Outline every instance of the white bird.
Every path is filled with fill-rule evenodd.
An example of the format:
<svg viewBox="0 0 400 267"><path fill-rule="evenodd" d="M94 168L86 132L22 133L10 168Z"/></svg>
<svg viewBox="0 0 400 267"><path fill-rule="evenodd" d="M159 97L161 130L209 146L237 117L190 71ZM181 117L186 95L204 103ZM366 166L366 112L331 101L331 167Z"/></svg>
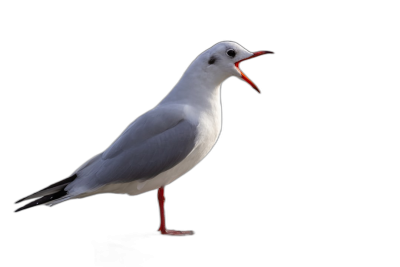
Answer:
<svg viewBox="0 0 400 267"><path fill-rule="evenodd" d="M231 76L235 76L246 81L256 90L260 92L256 86L239 68L239 63L245 60L265 54L272 53L268 51L250 52L235 42L225 41L216 44L202 53L193 61L177 84L159 104L133 121L115 141L103 152L90 159L65 179L47 187L16 202L18 203L28 199L39 198L16 210L18 211L43 204L52 206L71 199L82 198L101 193L119 193L133 195L140 194L151 190L158 189L158 199L160 208L161 224L159 230L162 234L177 235L193 234L193 231L185 231L167 230L165 225L164 204L164 187L183 175L199 163L210 151L215 144L221 131L221 108L220 91L222 82Z"/></svg>

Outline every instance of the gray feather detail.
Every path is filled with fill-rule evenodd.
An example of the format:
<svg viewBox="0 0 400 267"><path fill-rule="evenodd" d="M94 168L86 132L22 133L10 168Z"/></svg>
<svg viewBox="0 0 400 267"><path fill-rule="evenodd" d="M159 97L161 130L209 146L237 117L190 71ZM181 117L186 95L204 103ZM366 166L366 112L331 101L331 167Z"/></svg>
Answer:
<svg viewBox="0 0 400 267"><path fill-rule="evenodd" d="M82 166L76 173L78 177L75 181L68 185L65 189L72 195L76 196L108 184L119 183L126 183L138 180L144 180L152 178L165 171L170 169L186 158L195 147L197 132L197 125L185 119L182 107L174 109L156 108L143 115L131 124L110 147L101 154L96 156L94 160L88 164Z"/></svg>
<svg viewBox="0 0 400 267"><path fill-rule="evenodd" d="M136 146L121 151L119 155L111 159L105 160L103 166L97 173L97 177L105 178L104 182L110 181L109 177L112 177L113 183L129 182L139 179L143 180L151 178L171 168L184 159L192 150L195 144L195 127L185 120L181 120L175 127L171 128L160 134L155 136Z"/></svg>
<svg viewBox="0 0 400 267"><path fill-rule="evenodd" d="M138 118L126 128L126 129L102 155L102 159L106 160L115 157L125 150L143 144L147 140L172 128L184 119L182 107L173 109L169 109L160 107L149 111Z"/></svg>
<svg viewBox="0 0 400 267"><path fill-rule="evenodd" d="M94 156L88 160L83 164L76 170L72 173L75 174L91 165L93 163L97 161L102 155L103 154L98 154Z"/></svg>

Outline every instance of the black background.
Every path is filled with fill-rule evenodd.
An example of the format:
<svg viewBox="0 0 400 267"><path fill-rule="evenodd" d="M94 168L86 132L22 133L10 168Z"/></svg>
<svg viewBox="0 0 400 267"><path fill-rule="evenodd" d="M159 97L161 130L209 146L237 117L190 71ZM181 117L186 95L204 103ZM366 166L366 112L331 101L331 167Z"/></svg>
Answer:
<svg viewBox="0 0 400 267"><path fill-rule="evenodd" d="M7 55L11 57L7 67L9 97L2 99L12 107L4 111L6 142L8 157L4 167L10 174L3 178L11 182L5 193L7 208L3 213L10 223L6 231L9 253L15 263L26 261L47 264L79 263L114 264L163 261L176 263L188 259L196 263L214 261L227 262L241 258L254 265L258 260L285 262L304 258L309 260L332 250L342 253L338 247L327 246L338 232L346 218L337 215L339 205L347 191L339 190L338 166L346 164L334 154L340 147L341 132L335 126L334 112L328 108L335 97L332 80L325 78L325 67L319 63L333 59L337 56L324 50L329 41L310 28L307 16L299 16L295 7L256 6L234 7L229 5L222 12L210 7L194 18L189 11L168 14L166 9L161 17L151 9L136 9L131 13L106 9L46 9L25 7L8 21ZM219 140L209 155L189 173L166 188L167 226L173 229L194 229L195 237L161 237L156 231L159 224L156 191L135 197L104 195L68 202L51 209L41 207L13 215L15 200L69 175L87 159L107 148L132 120L158 103L170 90L197 55L220 41L235 41L250 51L271 50L277 53L273 56L266 56L243 63L240 68L261 88L261 96L240 80L232 78L222 84L223 127Z"/></svg>

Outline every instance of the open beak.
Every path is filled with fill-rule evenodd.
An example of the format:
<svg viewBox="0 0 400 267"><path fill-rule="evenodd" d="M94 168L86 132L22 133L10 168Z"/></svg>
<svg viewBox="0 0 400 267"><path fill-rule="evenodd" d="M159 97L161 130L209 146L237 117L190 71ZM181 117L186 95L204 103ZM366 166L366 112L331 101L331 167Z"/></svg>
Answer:
<svg viewBox="0 0 400 267"><path fill-rule="evenodd" d="M273 54L273 52L269 51L257 51L259 52L254 52L252 56L246 58L236 62L235 65L235 66L241 75L243 79L244 80L252 86L257 92L261 93L260 91L254 83L239 69L239 63L246 60L265 54Z"/></svg>

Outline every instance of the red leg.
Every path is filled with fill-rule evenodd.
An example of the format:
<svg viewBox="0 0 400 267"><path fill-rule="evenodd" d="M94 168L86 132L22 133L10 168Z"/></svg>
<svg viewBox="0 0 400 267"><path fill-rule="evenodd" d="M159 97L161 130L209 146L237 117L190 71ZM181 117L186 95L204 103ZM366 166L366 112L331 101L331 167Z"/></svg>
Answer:
<svg viewBox="0 0 400 267"><path fill-rule="evenodd" d="M192 235L195 233L192 231L187 231L167 230L166 228L165 219L164 204L165 200L164 195L164 187L160 187L158 191L158 198L160 210L161 224L158 230L159 231L161 231L161 234L174 235Z"/></svg>

